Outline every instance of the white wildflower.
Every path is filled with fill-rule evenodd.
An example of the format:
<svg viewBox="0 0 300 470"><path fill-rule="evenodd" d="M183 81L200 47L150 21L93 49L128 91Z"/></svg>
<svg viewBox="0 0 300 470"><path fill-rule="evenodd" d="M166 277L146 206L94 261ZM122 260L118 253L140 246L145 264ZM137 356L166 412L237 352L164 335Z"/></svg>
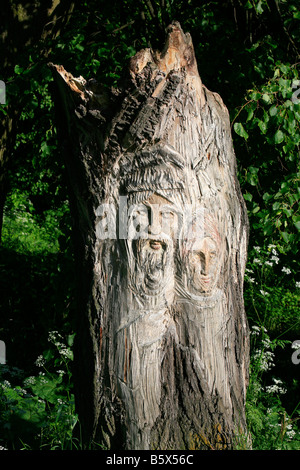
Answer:
<svg viewBox="0 0 300 470"><path fill-rule="evenodd" d="M257 264L262 265L262 261L260 259L256 258L255 259L254 257L253 262Z"/></svg>
<svg viewBox="0 0 300 470"><path fill-rule="evenodd" d="M63 348L59 350L60 355L68 359L72 359L72 351L66 348Z"/></svg>
<svg viewBox="0 0 300 470"><path fill-rule="evenodd" d="M44 377L42 377L40 381L40 383L45 384L49 383L48 382L48 380Z"/></svg>
<svg viewBox="0 0 300 470"><path fill-rule="evenodd" d="M270 261L266 261L265 264L271 266L273 266L273 263Z"/></svg>
<svg viewBox="0 0 300 470"><path fill-rule="evenodd" d="M282 385L283 383L281 379L279 379L273 378L273 382L277 385Z"/></svg>
<svg viewBox="0 0 300 470"><path fill-rule="evenodd" d="M62 336L57 332L59 331L50 331L48 337L48 341L53 342L55 344L57 343L58 339L62 339Z"/></svg>
<svg viewBox="0 0 300 470"><path fill-rule="evenodd" d="M277 256L278 254L276 250L274 249L276 248L272 248L272 251L273 255Z"/></svg>
<svg viewBox="0 0 300 470"><path fill-rule="evenodd" d="M300 288L300 281L296 281L295 286L297 287L295 288Z"/></svg>
<svg viewBox="0 0 300 470"><path fill-rule="evenodd" d="M249 273L252 273L253 275L254 271L253 270L249 268L245 268L245 271Z"/></svg>
<svg viewBox="0 0 300 470"><path fill-rule="evenodd" d="M260 292L264 297L270 295L269 293L263 290L260 290Z"/></svg>
<svg viewBox="0 0 300 470"><path fill-rule="evenodd" d="M270 261L274 261L277 265L279 261L279 257L274 255L270 258L272 260Z"/></svg>
<svg viewBox="0 0 300 470"><path fill-rule="evenodd" d="M260 328L258 326L254 325L253 327L252 325L252 329L251 334L254 335L258 336L260 333Z"/></svg>
<svg viewBox="0 0 300 470"><path fill-rule="evenodd" d="M261 250L262 249L258 246L254 246L254 248L253 246L254 250L258 252L258 254Z"/></svg>
<svg viewBox="0 0 300 470"><path fill-rule="evenodd" d="M291 274L291 270L289 268L283 267L282 270L282 272L285 272L287 274Z"/></svg>
<svg viewBox="0 0 300 470"><path fill-rule="evenodd" d="M288 438L288 439L292 440L296 433L293 429L288 429L290 430L287 430L286 434Z"/></svg>
<svg viewBox="0 0 300 470"><path fill-rule="evenodd" d="M8 380L4 380L4 381L1 385L3 389L6 388L10 388L11 386L10 382Z"/></svg>
<svg viewBox="0 0 300 470"><path fill-rule="evenodd" d="M269 348L271 344L271 340L268 338L264 338L262 341L262 345L267 348Z"/></svg>
<svg viewBox="0 0 300 470"><path fill-rule="evenodd" d="M254 359L258 361L258 365L261 371L267 371L271 369L275 365L273 361L275 354L270 351L266 351L256 350L254 355Z"/></svg>
<svg viewBox="0 0 300 470"><path fill-rule="evenodd" d="M34 384L35 384L36 378L33 376L29 377L24 380L24 387L29 387Z"/></svg>
<svg viewBox="0 0 300 470"><path fill-rule="evenodd" d="M286 389L275 384L273 385L267 386L265 389L266 392L270 394L275 393L280 394L284 394L288 391Z"/></svg>
<svg viewBox="0 0 300 470"><path fill-rule="evenodd" d="M283 382L279 379L273 378L273 380L274 384L266 387L265 389L267 393L271 393L284 394L287 392L286 388L283 387Z"/></svg>
<svg viewBox="0 0 300 470"><path fill-rule="evenodd" d="M44 366L46 361L45 360L43 356L41 354L36 360L35 364L37 365L35 366L42 367Z"/></svg>
<svg viewBox="0 0 300 470"><path fill-rule="evenodd" d="M247 279L250 283L254 283L255 281L255 279L250 277L247 278Z"/></svg>

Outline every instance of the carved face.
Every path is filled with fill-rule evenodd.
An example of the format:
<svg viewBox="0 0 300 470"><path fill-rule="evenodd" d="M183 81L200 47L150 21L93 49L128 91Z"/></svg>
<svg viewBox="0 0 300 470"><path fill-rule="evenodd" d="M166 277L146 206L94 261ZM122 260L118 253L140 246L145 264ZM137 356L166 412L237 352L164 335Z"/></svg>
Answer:
<svg viewBox="0 0 300 470"><path fill-rule="evenodd" d="M189 227L182 254L186 272L186 287L193 293L197 295L210 295L218 282L223 258L223 253L221 241L216 222L210 214L205 210L201 210L196 218L192 222Z"/></svg>
<svg viewBox="0 0 300 470"><path fill-rule="evenodd" d="M129 238L134 239L149 239L151 246L154 250L160 249L159 242L163 237L174 240L177 236L179 222L177 212L174 205L164 198L156 194L152 194L148 199L137 205L131 207L130 215Z"/></svg>
<svg viewBox="0 0 300 470"><path fill-rule="evenodd" d="M215 286L218 279L220 261L219 256L218 247L215 241L209 237L203 237L205 238L195 240L188 255L189 273L191 277L191 284L196 292L203 293L210 293Z"/></svg>
<svg viewBox="0 0 300 470"><path fill-rule="evenodd" d="M157 295L163 291L168 292L173 285L172 281L173 277L173 257L174 241L176 237L178 219L175 208L164 198L155 194L150 197L145 201L137 206L131 215L132 226L128 229L132 239L131 245L133 254L136 261L134 268L136 272L134 273L136 288L148 295Z"/></svg>

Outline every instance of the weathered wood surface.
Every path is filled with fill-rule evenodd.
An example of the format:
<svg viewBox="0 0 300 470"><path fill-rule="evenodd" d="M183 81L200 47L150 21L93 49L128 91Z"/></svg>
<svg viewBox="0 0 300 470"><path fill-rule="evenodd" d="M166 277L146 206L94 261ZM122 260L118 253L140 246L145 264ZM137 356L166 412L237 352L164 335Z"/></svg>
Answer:
<svg viewBox="0 0 300 470"><path fill-rule="evenodd" d="M248 223L246 210L237 179L228 112L219 95L211 92L201 83L190 35L183 33L178 22L169 27L166 45L161 53L147 49L138 53L130 62L129 75L121 92L107 92L93 80L75 78L60 66L51 65L60 92L61 132L65 140L66 162L70 180L78 259L79 291L79 317L76 358L77 370L77 403L83 428L90 440L104 443L108 448L145 449L222 449L235 447L238 434L246 435L245 406L249 355L248 327L243 304L243 278L247 253Z"/></svg>

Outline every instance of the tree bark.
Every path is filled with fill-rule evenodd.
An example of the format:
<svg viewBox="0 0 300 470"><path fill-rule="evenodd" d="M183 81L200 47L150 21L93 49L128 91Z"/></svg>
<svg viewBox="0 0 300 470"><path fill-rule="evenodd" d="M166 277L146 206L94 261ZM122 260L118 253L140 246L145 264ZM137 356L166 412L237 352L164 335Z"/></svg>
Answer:
<svg viewBox="0 0 300 470"><path fill-rule="evenodd" d="M232 449L247 432L245 416L245 400L248 377L249 353L248 326L243 303L243 282L248 240L248 218L236 174L236 162L232 142L228 111L218 95L209 91L202 83L198 73L191 37L183 32L177 22L169 26L166 44L161 53L143 49L131 59L128 76L121 90L107 91L93 80L75 78L60 66L51 64L58 92L56 100L70 183L78 266L78 315L76 361L76 401L87 446L96 441L111 449Z"/></svg>

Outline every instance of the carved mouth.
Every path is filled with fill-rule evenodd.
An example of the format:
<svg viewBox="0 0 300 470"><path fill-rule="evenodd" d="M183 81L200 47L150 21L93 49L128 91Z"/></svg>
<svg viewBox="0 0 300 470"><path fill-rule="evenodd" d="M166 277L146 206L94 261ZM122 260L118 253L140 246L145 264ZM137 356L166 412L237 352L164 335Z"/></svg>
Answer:
<svg viewBox="0 0 300 470"><path fill-rule="evenodd" d="M165 248L165 243L161 242L163 241L157 240L150 240L149 242L149 246L154 250L158 250L162 248Z"/></svg>
<svg viewBox="0 0 300 470"><path fill-rule="evenodd" d="M204 290L210 289L212 285L212 281L211 277L200 276L198 279L199 280L194 280L194 285L197 289Z"/></svg>

